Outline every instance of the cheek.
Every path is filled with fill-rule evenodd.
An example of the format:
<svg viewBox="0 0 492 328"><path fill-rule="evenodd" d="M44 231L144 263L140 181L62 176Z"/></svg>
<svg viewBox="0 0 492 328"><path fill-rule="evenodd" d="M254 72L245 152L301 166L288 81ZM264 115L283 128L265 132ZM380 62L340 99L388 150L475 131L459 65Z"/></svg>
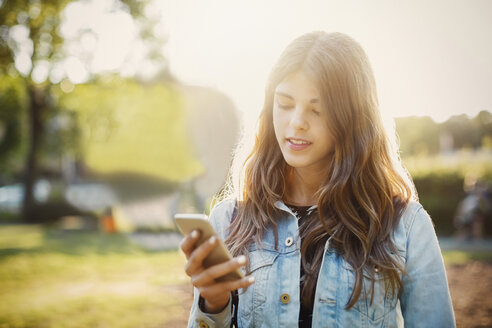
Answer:
<svg viewBox="0 0 492 328"><path fill-rule="evenodd" d="M332 134L328 126L328 124L322 124L324 125L320 125L318 129L318 133L319 139L322 144L322 148L324 149L331 150L333 147L334 139Z"/></svg>
<svg viewBox="0 0 492 328"><path fill-rule="evenodd" d="M323 126L325 133L326 137L332 143L334 142L335 138L335 133L336 125L334 125L332 121L330 125L330 121L326 121Z"/></svg>

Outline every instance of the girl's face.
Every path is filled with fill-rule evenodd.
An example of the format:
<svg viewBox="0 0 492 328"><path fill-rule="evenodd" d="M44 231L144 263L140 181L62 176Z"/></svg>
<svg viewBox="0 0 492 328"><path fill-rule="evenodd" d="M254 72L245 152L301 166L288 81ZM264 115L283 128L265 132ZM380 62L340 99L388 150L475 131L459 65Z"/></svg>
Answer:
<svg viewBox="0 0 492 328"><path fill-rule="evenodd" d="M312 80L302 71L297 71L287 76L275 89L273 109L273 121L275 134L284 158L287 164L297 169L322 170L326 167L326 161L333 149L332 137L328 125L327 111L322 106L320 92Z"/></svg>

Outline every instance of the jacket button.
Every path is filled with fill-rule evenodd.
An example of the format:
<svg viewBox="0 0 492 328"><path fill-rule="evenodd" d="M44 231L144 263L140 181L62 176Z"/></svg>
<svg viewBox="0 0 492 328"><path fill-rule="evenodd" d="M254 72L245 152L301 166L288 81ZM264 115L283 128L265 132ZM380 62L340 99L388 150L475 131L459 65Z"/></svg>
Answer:
<svg viewBox="0 0 492 328"><path fill-rule="evenodd" d="M290 296L289 294L285 294L285 293L281 295L280 299L283 304L288 304L290 301Z"/></svg>
<svg viewBox="0 0 492 328"><path fill-rule="evenodd" d="M201 328L209 328L209 325L203 321L200 321L199 326Z"/></svg>
<svg viewBox="0 0 492 328"><path fill-rule="evenodd" d="M285 244L287 247L288 247L292 245L293 243L293 239L292 237L288 237L287 239L286 237Z"/></svg>

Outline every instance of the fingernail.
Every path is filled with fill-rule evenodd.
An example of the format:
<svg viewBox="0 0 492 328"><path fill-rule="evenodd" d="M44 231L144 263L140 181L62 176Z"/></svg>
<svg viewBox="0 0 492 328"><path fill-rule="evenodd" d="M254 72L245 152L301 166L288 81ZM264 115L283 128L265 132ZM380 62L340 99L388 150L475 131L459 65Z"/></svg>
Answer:
<svg viewBox="0 0 492 328"><path fill-rule="evenodd" d="M198 236L198 231L197 230L193 230L191 234L192 239L193 238L197 238Z"/></svg>
<svg viewBox="0 0 492 328"><path fill-rule="evenodd" d="M253 283L255 280L256 279L252 276L251 275L248 279L249 284L250 283Z"/></svg>
<svg viewBox="0 0 492 328"><path fill-rule="evenodd" d="M246 262L246 257L243 255L242 255L237 258L237 262L240 264L245 264Z"/></svg>
<svg viewBox="0 0 492 328"><path fill-rule="evenodd" d="M210 237L209 242L210 244L214 244L216 240L216 238L217 237L214 236Z"/></svg>

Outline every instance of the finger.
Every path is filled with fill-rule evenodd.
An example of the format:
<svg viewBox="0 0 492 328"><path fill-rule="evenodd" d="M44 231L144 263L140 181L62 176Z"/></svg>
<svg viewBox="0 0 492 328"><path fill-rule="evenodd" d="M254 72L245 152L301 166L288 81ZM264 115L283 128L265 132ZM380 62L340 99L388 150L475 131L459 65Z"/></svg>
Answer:
<svg viewBox="0 0 492 328"><path fill-rule="evenodd" d="M195 246L195 244L199 238L200 234L199 230L194 230L184 238L183 239L180 243L180 249L182 250L188 260Z"/></svg>
<svg viewBox="0 0 492 328"><path fill-rule="evenodd" d="M246 264L246 257L243 255L232 259L226 262L221 263L213 266L203 271L199 274L193 277L191 282L195 287L199 287L211 284L216 279L236 270L242 266Z"/></svg>
<svg viewBox="0 0 492 328"><path fill-rule="evenodd" d="M186 265L185 270L186 274L191 277L195 273L198 271L202 271L203 260L208 256L215 246L217 240L217 236L211 236L207 241L202 244L192 252L190 256Z"/></svg>
<svg viewBox="0 0 492 328"><path fill-rule="evenodd" d="M211 302L215 302L216 298L220 298L225 293L229 293L232 291L243 288L247 288L255 282L255 278L252 276L248 276L241 279L230 281L223 282L203 287L199 288L200 295L205 299Z"/></svg>

